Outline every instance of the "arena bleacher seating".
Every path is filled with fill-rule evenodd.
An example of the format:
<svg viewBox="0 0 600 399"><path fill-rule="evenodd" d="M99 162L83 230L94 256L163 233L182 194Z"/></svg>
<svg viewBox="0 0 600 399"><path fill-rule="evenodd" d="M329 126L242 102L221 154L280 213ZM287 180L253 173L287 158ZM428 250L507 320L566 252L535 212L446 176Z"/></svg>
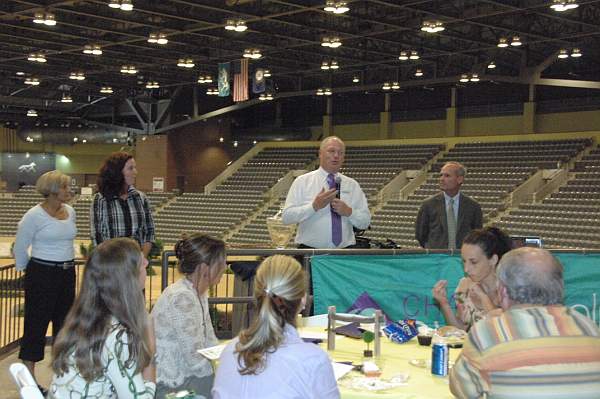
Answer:
<svg viewBox="0 0 600 399"><path fill-rule="evenodd" d="M404 248L417 247L414 237L414 224L417 212L423 200L438 192L438 172L446 161L461 161L469 170L462 192L474 198L482 205L485 223L495 225L514 235L539 235L547 246L558 248L600 248L600 149L589 139L460 143L446 151L443 144L348 146L342 173L354 178L360 183L373 210L371 229L365 235L375 241L392 240ZM157 238L170 245L180 238L182 233L201 231L226 239L230 247L271 247L266 219L281 210L285 201L285 193L270 193L273 186L291 170L310 170L317 167L318 146L311 147L265 148L245 163L209 193L188 192L178 196L173 193L147 193L154 214ZM539 170L571 167L568 180L540 202L526 201L510 209L509 195ZM0 236L15 236L18 222L24 213L42 199L33 186L24 186L17 192L0 198ZM412 175L426 173L426 179L403 200L394 195L384 202L378 194L403 171L410 171ZM78 239L89 239L89 213L92 197L76 196L73 205L77 214Z"/></svg>
<svg viewBox="0 0 600 399"><path fill-rule="evenodd" d="M418 210L423 200L439 192L438 175L443 164L449 161L459 161L469 170L462 191L478 201L482 207L485 220L489 220L499 212L506 209L509 194L539 169L553 169L565 165L582 150L592 143L588 138L587 139L475 143L461 143L452 148L431 167L428 178L416 191L405 200L392 199L382 206L380 210L374 214L370 231L365 235L378 241L392 240L402 247L417 247L418 244L414 238L414 224Z"/></svg>
<svg viewBox="0 0 600 399"><path fill-rule="evenodd" d="M505 229L513 234L532 235L540 236L546 246L558 248L579 248L600 249L600 150L597 146L576 163L568 182L540 203L530 203L524 204L509 212L495 224L499 227Z"/></svg>
<svg viewBox="0 0 600 399"><path fill-rule="evenodd" d="M155 216L156 235L166 243L171 244L180 238L182 232L191 232L202 231L222 238L229 234L267 203L265 192L281 178L291 170L305 168L317 158L317 151L311 147L306 148L267 148L257 154L210 193L206 194L186 193L170 202Z"/></svg>

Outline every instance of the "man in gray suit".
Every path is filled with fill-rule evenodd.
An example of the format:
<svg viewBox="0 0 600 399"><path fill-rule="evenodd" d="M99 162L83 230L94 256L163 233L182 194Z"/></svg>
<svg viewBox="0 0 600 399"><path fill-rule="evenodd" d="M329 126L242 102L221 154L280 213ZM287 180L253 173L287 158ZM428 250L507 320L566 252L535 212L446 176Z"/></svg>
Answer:
<svg viewBox="0 0 600 399"><path fill-rule="evenodd" d="M416 231L415 235L417 240L423 248L434 249L455 249L460 248L463 239L472 229L482 228L482 213L480 205L474 200L459 192L464 180L466 171L463 165L457 162L447 162L441 169L439 181L441 192L424 201L418 213L415 225Z"/></svg>

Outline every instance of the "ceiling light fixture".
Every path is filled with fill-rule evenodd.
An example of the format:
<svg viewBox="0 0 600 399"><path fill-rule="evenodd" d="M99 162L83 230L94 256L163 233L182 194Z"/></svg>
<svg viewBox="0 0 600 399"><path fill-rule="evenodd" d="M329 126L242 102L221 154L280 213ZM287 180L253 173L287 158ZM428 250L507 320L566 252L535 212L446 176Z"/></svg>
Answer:
<svg viewBox="0 0 600 399"><path fill-rule="evenodd" d="M496 67L496 65L494 61L491 61L487 66L488 69L495 69Z"/></svg>
<svg viewBox="0 0 600 399"><path fill-rule="evenodd" d="M133 65L123 65L120 70L120 72L126 74L130 74L132 75L137 73L138 72L135 66Z"/></svg>
<svg viewBox="0 0 600 399"><path fill-rule="evenodd" d="M34 15L33 23L38 24L43 24L49 26L55 26L56 24L55 14L49 12L45 13L41 12L36 12Z"/></svg>
<svg viewBox="0 0 600 399"><path fill-rule="evenodd" d="M108 5L111 8L117 9L121 9L123 11L132 11L134 7L131 0L109 0Z"/></svg>
<svg viewBox="0 0 600 399"><path fill-rule="evenodd" d="M37 111L35 109L31 109L27 111L27 116L30 117L37 117L38 115Z"/></svg>
<svg viewBox="0 0 600 399"><path fill-rule="evenodd" d="M339 37L335 36L331 37L327 36L323 36L321 43L321 46L325 47L336 48L337 48L343 45Z"/></svg>
<svg viewBox="0 0 600 399"><path fill-rule="evenodd" d="M26 80L24 82L25 84L34 86L38 86L40 84L40 80L37 78L26 78Z"/></svg>
<svg viewBox="0 0 600 399"><path fill-rule="evenodd" d="M324 11L329 12L336 14L342 14L349 11L349 7L348 7L346 2L344 1L327 0L324 7Z"/></svg>
<svg viewBox="0 0 600 399"><path fill-rule="evenodd" d="M225 29L231 31L239 32L243 32L247 30L248 28L245 21L241 19L228 19L225 24Z"/></svg>
<svg viewBox="0 0 600 399"><path fill-rule="evenodd" d="M442 22L437 20L435 21L428 20L424 21L420 30L429 33L437 33L442 31L446 29L444 27Z"/></svg>
<svg viewBox="0 0 600 399"><path fill-rule="evenodd" d="M480 80L479 75L476 73L472 73L471 76L470 81L473 82L479 82Z"/></svg>
<svg viewBox="0 0 600 399"><path fill-rule="evenodd" d="M356 75L354 75L352 81L354 83L359 83L360 81L359 77Z"/></svg>
<svg viewBox="0 0 600 399"><path fill-rule="evenodd" d="M34 15L33 23L38 24L43 24L45 21L45 16L43 12L36 12Z"/></svg>
<svg viewBox="0 0 600 399"><path fill-rule="evenodd" d="M82 72L71 72L69 76L69 79L74 80L85 80L85 74Z"/></svg>
<svg viewBox="0 0 600 399"><path fill-rule="evenodd" d="M391 86L391 87L393 90L397 90L400 89L400 85L399 82L393 82Z"/></svg>
<svg viewBox="0 0 600 399"><path fill-rule="evenodd" d="M195 66L194 61L190 58L184 59L182 58L178 60L177 66L179 67L188 68L192 68Z"/></svg>
<svg viewBox="0 0 600 399"><path fill-rule="evenodd" d="M576 2L576 0L553 0L552 2L553 4L549 7L554 10L558 12L562 12L577 8L579 6Z"/></svg>
<svg viewBox="0 0 600 399"><path fill-rule="evenodd" d="M83 51L84 54L93 55L101 55L103 52L100 45L98 44L93 44L91 45L85 45Z"/></svg>
<svg viewBox="0 0 600 399"><path fill-rule="evenodd" d="M199 77L197 81L199 83L203 83L201 84L208 83L212 83L213 81L211 75L199 75Z"/></svg>
<svg viewBox="0 0 600 399"><path fill-rule="evenodd" d="M217 88L208 88L206 94L209 95L218 95L219 93L219 92Z"/></svg>
<svg viewBox="0 0 600 399"><path fill-rule="evenodd" d="M157 81L148 81L145 86L148 89L157 89L161 87Z"/></svg>
<svg viewBox="0 0 600 399"><path fill-rule="evenodd" d="M415 72L415 76L418 77L422 77L424 74L421 68L417 68Z"/></svg>
<svg viewBox="0 0 600 399"><path fill-rule="evenodd" d="M258 59L262 57L262 55L259 49L253 48L249 48L244 50L243 57L246 58L254 59Z"/></svg>
<svg viewBox="0 0 600 399"><path fill-rule="evenodd" d="M467 74L462 74L459 80L460 82L465 83L469 82L469 78Z"/></svg>
<svg viewBox="0 0 600 399"><path fill-rule="evenodd" d="M64 92L60 101L63 103L72 103L73 101L71 95L65 93Z"/></svg>
<svg viewBox="0 0 600 399"><path fill-rule="evenodd" d="M420 57L418 53L418 51L414 50L410 52L409 60L416 60L420 59Z"/></svg>
<svg viewBox="0 0 600 399"><path fill-rule="evenodd" d="M508 47L508 42L506 38L502 37L500 38L499 39L499 43L498 41L497 47L501 48L505 48Z"/></svg>
<svg viewBox="0 0 600 399"><path fill-rule="evenodd" d="M44 54L40 53L30 53L27 59L29 61L42 63L46 63L47 61Z"/></svg>
<svg viewBox="0 0 600 399"><path fill-rule="evenodd" d="M259 100L262 101L272 101L274 98L272 94L270 93L262 93L261 95L260 93Z"/></svg>
<svg viewBox="0 0 600 399"><path fill-rule="evenodd" d="M404 61L408 60L409 58L407 51L401 51L399 56L399 60Z"/></svg>
<svg viewBox="0 0 600 399"><path fill-rule="evenodd" d="M113 94L113 90L112 87L108 86L102 86L100 90L100 93L105 94Z"/></svg>
<svg viewBox="0 0 600 399"><path fill-rule="evenodd" d="M263 77L268 78L266 77L271 77L272 75L269 69L264 69L263 73Z"/></svg>
<svg viewBox="0 0 600 399"><path fill-rule="evenodd" d="M558 58L561 59L565 59L569 57L568 50L566 49L560 49L559 51Z"/></svg>
<svg viewBox="0 0 600 399"><path fill-rule="evenodd" d="M510 44L511 46L515 46L515 47L523 45L522 44L522 43L519 36L515 35L515 37L514 35Z"/></svg>
<svg viewBox="0 0 600 399"><path fill-rule="evenodd" d="M578 48L573 48L572 52L571 53L571 57L576 58L578 58L582 56L581 50Z"/></svg>
<svg viewBox="0 0 600 399"><path fill-rule="evenodd" d="M164 45L168 43L168 39L166 33L162 32L153 32L151 33L150 33L148 38L146 42L154 44Z"/></svg>
<svg viewBox="0 0 600 399"><path fill-rule="evenodd" d="M132 11L133 9L133 5L131 0L121 0L121 2L120 9L124 11Z"/></svg>
<svg viewBox="0 0 600 399"><path fill-rule="evenodd" d="M388 91L391 90L391 84L389 82L385 82L382 86L382 90Z"/></svg>
<svg viewBox="0 0 600 399"><path fill-rule="evenodd" d="M330 70L335 70L339 69L339 65L337 61L336 60L333 60L329 61L323 61L320 68L323 70L327 70L332 69Z"/></svg>

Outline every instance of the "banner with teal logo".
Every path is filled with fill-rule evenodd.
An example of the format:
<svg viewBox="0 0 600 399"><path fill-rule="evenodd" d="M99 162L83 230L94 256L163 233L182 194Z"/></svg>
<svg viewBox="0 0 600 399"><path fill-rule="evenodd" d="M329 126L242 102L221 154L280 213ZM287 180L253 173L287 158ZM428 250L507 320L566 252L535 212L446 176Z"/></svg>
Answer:
<svg viewBox="0 0 600 399"><path fill-rule="evenodd" d="M315 314L327 313L327 306L335 305L338 312L343 312L350 307L357 297L366 291L393 320L414 318L431 325L437 320L441 326L445 324L444 318L431 295L431 288L440 279L448 280L448 295L453 293L460 279L464 276L460 255L451 256L444 254L408 254L392 256L338 256L330 255L316 256L311 259ZM600 253L558 253L557 256L565 268L565 303L593 319L596 323L600 323Z"/></svg>

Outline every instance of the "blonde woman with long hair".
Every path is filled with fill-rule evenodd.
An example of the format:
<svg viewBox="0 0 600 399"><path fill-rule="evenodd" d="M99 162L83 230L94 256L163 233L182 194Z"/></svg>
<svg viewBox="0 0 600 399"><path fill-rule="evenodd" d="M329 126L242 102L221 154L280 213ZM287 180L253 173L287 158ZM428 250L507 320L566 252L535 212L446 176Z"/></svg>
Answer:
<svg viewBox="0 0 600 399"><path fill-rule="evenodd" d="M146 310L142 290L146 276L147 262L138 243L128 238L117 238L103 242L92 253L85 267L81 290L54 345L52 367L54 375L49 398L128 398L147 399L154 398L155 391L154 338L153 326Z"/></svg>
<svg viewBox="0 0 600 399"><path fill-rule="evenodd" d="M340 397L330 360L325 352L314 344L303 342L296 329L295 319L305 300L306 283L305 276L299 263L291 256L275 255L264 260L259 267L255 278L254 295L257 301L258 313L250 327L244 331L226 347L221 356L212 393L213 399L268 398L281 399L304 398L327 399Z"/></svg>

